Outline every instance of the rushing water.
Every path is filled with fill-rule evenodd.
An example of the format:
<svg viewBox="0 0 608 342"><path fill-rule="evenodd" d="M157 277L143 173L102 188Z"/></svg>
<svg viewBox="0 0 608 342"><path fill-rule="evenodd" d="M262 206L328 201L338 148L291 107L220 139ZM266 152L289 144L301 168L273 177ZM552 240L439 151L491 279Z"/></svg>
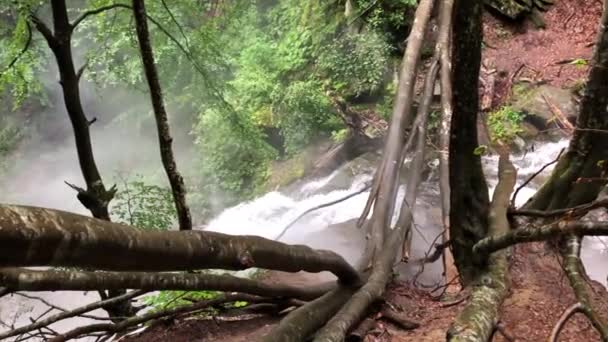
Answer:
<svg viewBox="0 0 608 342"><path fill-rule="evenodd" d="M238 235L257 235L272 239L280 234L286 225L308 209L343 197L364 187L372 179L373 169L363 167L347 182L341 181L349 186L331 187L341 175L340 169L326 177L305 183L286 193L270 192L254 200L240 204L226 210L208 224L204 229ZM347 225L335 225L357 218L363 209L369 192L364 192L338 204L314 211L301 218L282 238L283 242L307 244L315 248L330 249L342 255L353 264L362 253L363 233ZM439 197L435 171L429 175L431 180L423 183L414 216L415 225L411 257L415 259L424 256L432 242L440 231L440 218ZM518 170L518 186L544 165L555 159L559 152L568 145L566 141L538 145L536 149L512 158ZM46 306L36 301L13 296L0 300L0 319L10 324L15 316L16 325L26 324L29 317L35 317L46 310ZM600 266L606 261L604 242L599 239L586 239L583 258L591 277L606 284L606 269ZM66 308L72 308L97 299L95 294L43 292L35 294ZM431 285L440 281L441 265L437 262L427 266L419 279L420 283ZM483 157L483 166L492 192L496 182L497 157ZM534 181L520 190L516 203L521 206L536 190L541 181ZM418 271L419 265L402 265L399 271L403 277L410 277ZM57 324L52 327L61 331L87 322L83 319ZM538 178L542 180L549 174L552 167L548 167ZM399 190L398 199L403 197L404 187ZM95 314L104 315L99 309Z"/></svg>

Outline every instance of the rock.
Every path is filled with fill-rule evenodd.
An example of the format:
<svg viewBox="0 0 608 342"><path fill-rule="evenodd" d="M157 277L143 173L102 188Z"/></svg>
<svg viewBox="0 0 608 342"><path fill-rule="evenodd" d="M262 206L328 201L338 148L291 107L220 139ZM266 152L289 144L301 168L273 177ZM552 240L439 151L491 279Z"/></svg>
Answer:
<svg viewBox="0 0 608 342"><path fill-rule="evenodd" d="M547 101L555 107L559 109L563 114L571 123L575 123L578 110L574 96L570 90L547 85L542 85L537 87L521 83L514 86L513 93L512 108L526 114L524 121L525 127L523 127L525 131L523 137L536 137L541 133L545 136L555 140L564 137L564 133L557 124L558 120L553 112L547 103Z"/></svg>

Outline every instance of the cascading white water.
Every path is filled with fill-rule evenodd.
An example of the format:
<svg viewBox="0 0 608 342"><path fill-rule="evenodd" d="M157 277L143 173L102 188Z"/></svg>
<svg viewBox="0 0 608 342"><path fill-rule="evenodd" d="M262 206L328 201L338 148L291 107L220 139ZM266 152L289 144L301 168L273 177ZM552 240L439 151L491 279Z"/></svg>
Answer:
<svg viewBox="0 0 608 342"><path fill-rule="evenodd" d="M339 177L339 170L324 178L307 182L288 193L271 192L251 201L242 203L226 210L208 224L205 229L235 235L256 235L268 238L275 238L288 223L305 211L315 206L335 200L360 189L372 179L373 169L360 168L360 172L349 182L350 186L325 189ZM282 240L283 242L307 244L315 248L330 249L344 256L352 264L362 254L362 236L360 232L347 229L331 229L326 227L357 218L363 209L369 192L364 192L341 203L309 213L292 226ZM415 225L411 257L415 259L424 256L433 240L440 232L440 218L439 195L435 179L423 183L414 216ZM518 170L518 185L544 165L555 159L560 150L568 145L566 140L557 142L541 144L533 151L512 158ZM17 315L16 326L27 324L29 317L35 317L47 309L38 302L16 297L0 299L0 319L5 322L12 322L12 317ZM601 265L607 257L602 239L586 239L583 252L583 259L592 278L606 284L606 273ZM85 301L90 302L98 300L94 294L84 295L77 293L58 293L46 292L39 295L49 301L60 304L67 309L83 305ZM425 271L419 279L422 284L433 284L440 280L441 268L440 262L425 266ZM497 157L493 156L483 157L483 166L492 192L496 182ZM540 182L532 182L519 192L516 203L521 206L536 190ZM409 277L418 271L419 265L401 265L399 270L404 277ZM64 331L77 324L86 324L84 320L54 325L55 330ZM548 167L539 177L546 177L551 171L552 167ZM404 189L402 186L398 195L398 201L403 197ZM103 316L102 310L95 313Z"/></svg>

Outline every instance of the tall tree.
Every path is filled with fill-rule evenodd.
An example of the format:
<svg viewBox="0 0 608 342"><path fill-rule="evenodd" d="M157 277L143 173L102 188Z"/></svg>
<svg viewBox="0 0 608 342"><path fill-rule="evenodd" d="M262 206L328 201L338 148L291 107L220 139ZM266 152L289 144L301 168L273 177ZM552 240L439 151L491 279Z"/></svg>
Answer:
<svg viewBox="0 0 608 342"><path fill-rule="evenodd" d="M147 23L147 18L144 0L133 0L133 11L140 50L141 55L146 77L150 91L151 100L155 116L160 148L160 152L163 165L169 179L178 216L180 230L192 230L192 221L190 211L186 201L186 190L183 179L177 168L172 146L172 138L170 132L169 122L164 103L162 90L155 64L153 51L151 46Z"/></svg>

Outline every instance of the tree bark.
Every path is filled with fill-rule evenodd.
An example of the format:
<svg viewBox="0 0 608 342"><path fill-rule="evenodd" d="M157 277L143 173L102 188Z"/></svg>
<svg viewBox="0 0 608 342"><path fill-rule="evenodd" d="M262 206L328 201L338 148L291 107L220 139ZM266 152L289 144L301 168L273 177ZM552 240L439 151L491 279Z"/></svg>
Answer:
<svg viewBox="0 0 608 342"><path fill-rule="evenodd" d="M205 231L172 231L146 232L132 227L61 211L32 207L0 205L0 248L3 252L0 256L0 267L55 266L91 268L98 270L129 271L171 271L209 268L214 269L240 270L255 267L274 269L290 272L306 271L311 272L329 271L335 274L341 282L351 285L361 282L359 273L341 257L333 252L313 249L302 245L289 245L255 236L235 236Z"/></svg>
<svg viewBox="0 0 608 342"><path fill-rule="evenodd" d="M504 299L508 293L510 282L507 255L510 252L506 249L502 249L482 260L488 260L484 266L482 262L477 262L482 265L479 273L471 286L470 297L464 309L458 315L448 331L448 340L453 342L460 341L474 341L483 342L489 340L498 321L500 308ZM495 189L489 214L489 235L506 234L509 230L509 222L507 218L510 196L516 183L516 170L510 161L508 152L502 150L499 162L499 181Z"/></svg>
<svg viewBox="0 0 608 342"><path fill-rule="evenodd" d="M71 49L71 40L74 27L87 16L79 17L74 24L70 24L65 0L55 0L50 3L53 16L53 33L39 18L32 14L30 17L36 28L43 36L55 57L60 75L60 83L62 87L65 106L72 125L80 168L86 184L86 190L73 186L74 189L78 191L77 198L91 213L93 217L109 221L111 220L108 207L116 192L116 187L107 190L103 182L95 161L92 146L89 127L91 123L87 118L82 107L79 89L79 80L82 75L84 66L76 72ZM107 310L110 316L127 316L133 313L132 308L128 302L116 307L108 307ZM111 298L125 293L125 291L115 291L108 294ZM102 298L107 295L100 292Z"/></svg>
<svg viewBox="0 0 608 342"><path fill-rule="evenodd" d="M585 90L576 124L576 128L567 151L557 164L550 178L525 205L526 209L551 210L577 206L594 200L606 181L608 166L608 140L604 134L608 127L608 29L608 10L604 7L594 53Z"/></svg>
<svg viewBox="0 0 608 342"><path fill-rule="evenodd" d="M170 183L178 217L180 230L192 230L192 221L190 211L186 201L186 190L183 179L178 170L172 148L172 140L167 113L165 108L161 86L155 64L153 52L148 32L147 19L144 0L133 0L133 11L137 35L144 69L150 92L151 99L156 121L157 131L159 139L160 151L162 162Z"/></svg>
<svg viewBox="0 0 608 342"><path fill-rule="evenodd" d="M440 135L440 178L439 182L441 201L443 231L442 242L447 243L450 239L450 220L449 222L450 208L449 159L449 150L451 131L451 124L453 111L452 104L453 100L452 81L452 71L450 57L452 21L454 0L445 0L441 2L440 11L440 18L438 40L436 47L436 52L439 57L441 67L440 72L441 98L442 111ZM446 248L443 253L444 277L445 284L449 284L453 279L457 279L458 273L454 264L454 258L450 248ZM459 286L449 285L446 292L454 294Z"/></svg>
<svg viewBox="0 0 608 342"><path fill-rule="evenodd" d="M267 297L276 297L295 298L303 300L313 300L332 290L336 284L331 282L303 288L280 284L268 284L255 280L228 275L203 274L128 272L99 272L71 271L38 271L19 268L0 268L0 282L14 291L87 291L100 289L115 290L129 288L159 291L163 290L240 292Z"/></svg>
<svg viewBox="0 0 608 342"><path fill-rule="evenodd" d="M414 24L412 28L402 62L397 93L395 98L391 121L383 153L383 167L378 169L383 172L377 175L381 179L375 199L374 208L371 220L371 227L373 254L382 252L385 236L390 232L390 225L394 210L398 184L398 176L401 169L401 154L405 142L404 135L405 129L412 121L411 111L413 102L413 92L422 43L433 5L433 1L422 1L418 6L415 16Z"/></svg>
<svg viewBox="0 0 608 342"><path fill-rule="evenodd" d="M450 168L450 233L452 250L462 285L466 286L473 280L477 272L473 260L472 248L475 243L486 236L488 223L488 211L489 201L487 184L482 170L480 156L474 153L477 146L477 116L479 108L478 83L481 57L482 29L481 17L483 5L481 0L456 0L453 22L452 80L453 98L453 111L451 131L457 133L450 136L449 160Z"/></svg>

